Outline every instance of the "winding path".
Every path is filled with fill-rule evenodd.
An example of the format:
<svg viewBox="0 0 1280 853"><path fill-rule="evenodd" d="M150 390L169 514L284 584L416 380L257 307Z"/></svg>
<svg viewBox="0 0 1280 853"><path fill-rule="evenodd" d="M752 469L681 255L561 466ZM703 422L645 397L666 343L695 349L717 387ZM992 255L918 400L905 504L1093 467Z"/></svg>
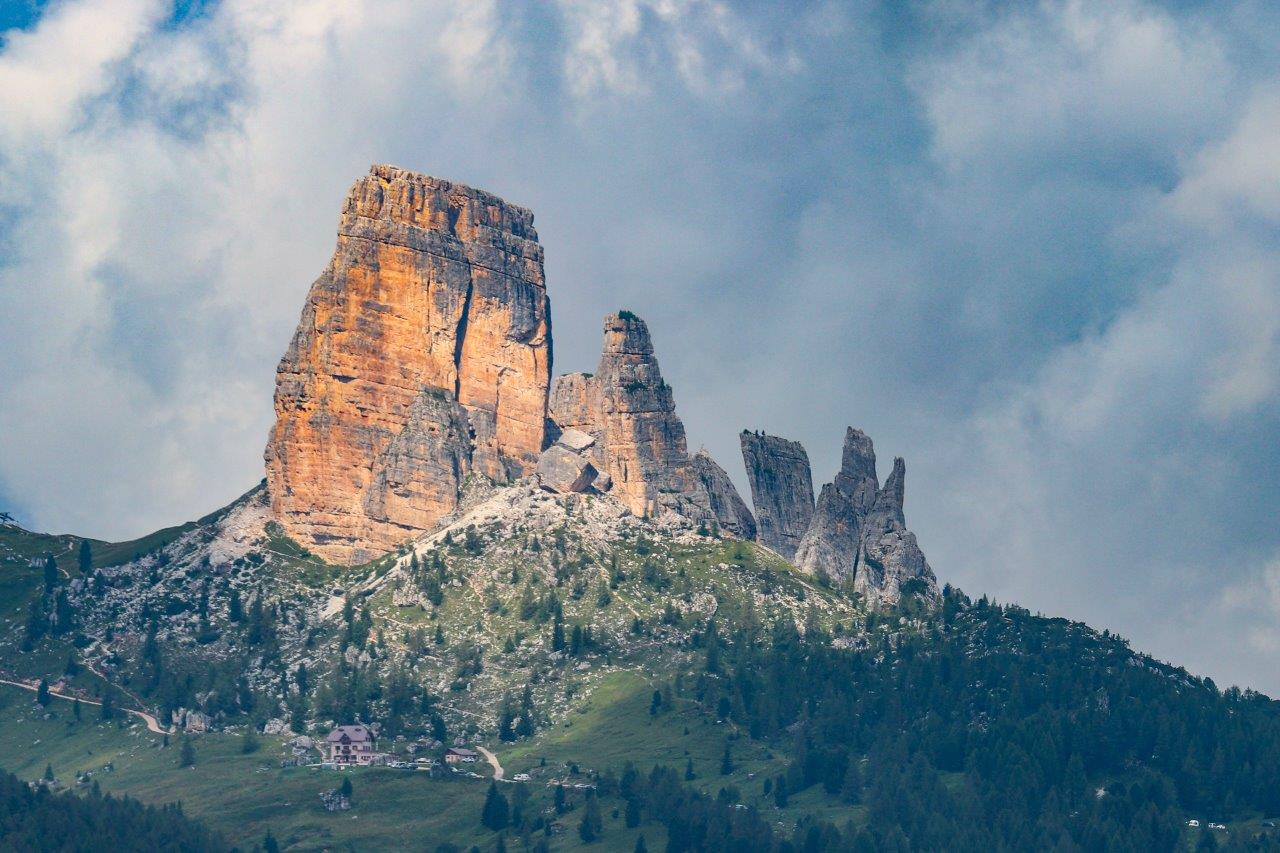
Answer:
<svg viewBox="0 0 1280 853"><path fill-rule="evenodd" d="M503 781L505 772L498 759L494 753L482 746L476 746L477 751L484 756L493 769L494 774L493 777L495 781Z"/></svg>
<svg viewBox="0 0 1280 853"><path fill-rule="evenodd" d="M149 731L159 734L173 734L176 730L162 728L154 716L144 711L127 708L120 708L122 712L138 717L144 721ZM50 688L49 695L69 701L74 701L78 699L81 703L100 707L102 702L60 692ZM39 683L32 684L0 678L0 683L21 688L38 693Z"/></svg>

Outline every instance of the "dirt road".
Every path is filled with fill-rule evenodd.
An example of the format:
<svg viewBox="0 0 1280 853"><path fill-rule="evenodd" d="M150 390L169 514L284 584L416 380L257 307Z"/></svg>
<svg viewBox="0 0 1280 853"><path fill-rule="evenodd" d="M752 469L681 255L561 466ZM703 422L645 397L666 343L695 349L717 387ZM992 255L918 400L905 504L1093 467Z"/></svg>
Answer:
<svg viewBox="0 0 1280 853"><path fill-rule="evenodd" d="M173 734L175 730L161 728L157 720L153 715L140 710L125 708L119 710L143 720L149 731L159 734ZM79 700L82 704L101 706L101 702L79 697L50 689L48 693L52 696L69 701ZM0 684L4 684L22 688L34 692L38 692L38 682L34 684L9 680L0 678Z"/></svg>
<svg viewBox="0 0 1280 853"><path fill-rule="evenodd" d="M495 781L503 781L504 777L504 770L494 753L481 746L476 746L477 751L484 756L493 769L494 774L493 777Z"/></svg>

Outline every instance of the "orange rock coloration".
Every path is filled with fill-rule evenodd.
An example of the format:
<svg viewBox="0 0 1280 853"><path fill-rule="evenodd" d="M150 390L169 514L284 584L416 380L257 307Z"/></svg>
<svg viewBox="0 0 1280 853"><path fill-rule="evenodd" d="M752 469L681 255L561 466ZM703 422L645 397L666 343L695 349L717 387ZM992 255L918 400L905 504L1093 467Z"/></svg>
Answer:
<svg viewBox="0 0 1280 853"><path fill-rule="evenodd" d="M333 259L311 289L295 335L279 366L275 402L277 418L265 452L273 514L291 537L330 562L353 564L371 559L430 527L455 507L463 479L472 471L502 482L532 473L543 446L552 355L550 310L543 275L543 256L530 212L482 191L389 166L376 166L352 188L345 202Z"/></svg>
<svg viewBox="0 0 1280 853"><path fill-rule="evenodd" d="M682 422L676 415L671 387L663 381L645 322L626 311L606 317L604 347L596 375L568 374L555 378L548 413L559 430L578 429L595 437L596 443L587 451L599 470L607 476L595 486L621 499L635 515L652 515L665 508L699 521L710 521L714 518L707 490L691 464Z"/></svg>

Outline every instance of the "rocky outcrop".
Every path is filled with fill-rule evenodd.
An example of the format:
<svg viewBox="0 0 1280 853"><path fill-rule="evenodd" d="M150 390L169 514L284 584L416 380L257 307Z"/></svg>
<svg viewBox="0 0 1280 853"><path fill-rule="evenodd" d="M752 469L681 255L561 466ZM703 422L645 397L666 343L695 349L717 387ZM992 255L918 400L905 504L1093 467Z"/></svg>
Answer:
<svg viewBox="0 0 1280 853"><path fill-rule="evenodd" d="M797 567L811 574L825 572L833 578L841 580L854 577L864 519L874 505L879 490L873 441L864 433L849 426L846 432L842 454L842 465L833 482L823 486L818 497L813 517L795 552L794 561Z"/></svg>
<svg viewBox="0 0 1280 853"><path fill-rule="evenodd" d="M802 445L797 442L757 432L745 431L739 436L754 506L758 541L788 559L792 558L810 523L814 510L812 478L808 456Z"/></svg>
<svg viewBox="0 0 1280 853"><path fill-rule="evenodd" d="M854 589L873 603L890 604L898 601L905 586L914 582L919 592L931 597L937 594L935 578L913 534L906 528L903 508L905 489L905 464L901 458L895 459L893 471L881 489L878 485L874 448L870 437L850 426L846 431L841 468L832 483L823 485L811 523L795 553L795 565L809 574L823 573L837 581L853 580Z"/></svg>
<svg viewBox="0 0 1280 853"><path fill-rule="evenodd" d="M693 469L707 492L712 512L720 529L738 538L752 540L756 538L756 523L751 511L742 499L728 475L705 451L700 450L692 456Z"/></svg>
<svg viewBox="0 0 1280 853"><path fill-rule="evenodd" d="M876 497L875 503L863 522L861 550L854 573L854 589L872 603L895 604L907 588L914 587L916 592L934 599L938 595L936 578L917 542L915 535L906 528L903 508L904 498L905 464L903 458L895 458L893 471Z"/></svg>
<svg viewBox="0 0 1280 853"><path fill-rule="evenodd" d="M344 206L334 257L310 290L298 328L277 372L276 419L265 454L273 513L291 537L329 561L350 564L370 559L431 526L456 505L458 484L472 470L501 482L533 472L543 444L551 358L550 314L543 276L543 257L530 212L482 191L388 166L376 166L351 189Z"/></svg>
<svg viewBox="0 0 1280 853"><path fill-rule="evenodd" d="M646 324L628 311L606 317L604 346L597 373L558 376L550 393L549 416L557 430L577 429L596 438L588 453L605 476L602 481L635 515L646 516L668 509L698 521L709 521L712 516L709 496L693 469L681 420L676 415L672 391L662 378Z"/></svg>

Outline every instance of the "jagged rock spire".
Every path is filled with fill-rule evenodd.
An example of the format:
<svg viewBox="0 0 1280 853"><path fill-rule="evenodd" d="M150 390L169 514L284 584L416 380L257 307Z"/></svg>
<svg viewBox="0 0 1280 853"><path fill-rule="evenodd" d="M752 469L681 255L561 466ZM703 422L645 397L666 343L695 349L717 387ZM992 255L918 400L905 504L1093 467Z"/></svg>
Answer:
<svg viewBox="0 0 1280 853"><path fill-rule="evenodd" d="M938 596L936 578L917 542L916 536L906 528L903 507L905 483L905 461L900 457L895 459L893 471L877 495L873 509L862 522L861 548L854 574L854 589L872 602L895 603L900 597L904 586L910 583L918 584L921 592L932 597Z"/></svg>
<svg viewBox="0 0 1280 853"><path fill-rule="evenodd" d="M669 509L698 521L710 521L713 517L709 496L689 457L683 424L676 414L672 388L663 380L646 323L632 312L622 310L605 318L604 345L595 375L573 374L557 377L551 393L549 415L555 429L579 429L597 439L590 452L597 468L604 472L609 492L624 502L635 515L650 515Z"/></svg>
<svg viewBox="0 0 1280 853"><path fill-rule="evenodd" d="M882 487L877 486L876 460L872 440L864 433L849 426L846 431L841 468L831 483L823 485L812 520L795 554L795 565L809 574L824 573L838 581L853 580L855 589L873 603L892 603L898 601L903 584L917 578L926 594L936 594L936 580L912 533L906 529L904 512L905 460L896 457L892 471Z"/></svg>
<svg viewBox="0 0 1280 853"><path fill-rule="evenodd" d="M873 440L861 431L848 426L843 446L841 467L833 482L822 486L813 518L796 551L794 563L809 574L824 572L836 579L853 577L858 556L863 520L872 509L877 498L878 486Z"/></svg>

